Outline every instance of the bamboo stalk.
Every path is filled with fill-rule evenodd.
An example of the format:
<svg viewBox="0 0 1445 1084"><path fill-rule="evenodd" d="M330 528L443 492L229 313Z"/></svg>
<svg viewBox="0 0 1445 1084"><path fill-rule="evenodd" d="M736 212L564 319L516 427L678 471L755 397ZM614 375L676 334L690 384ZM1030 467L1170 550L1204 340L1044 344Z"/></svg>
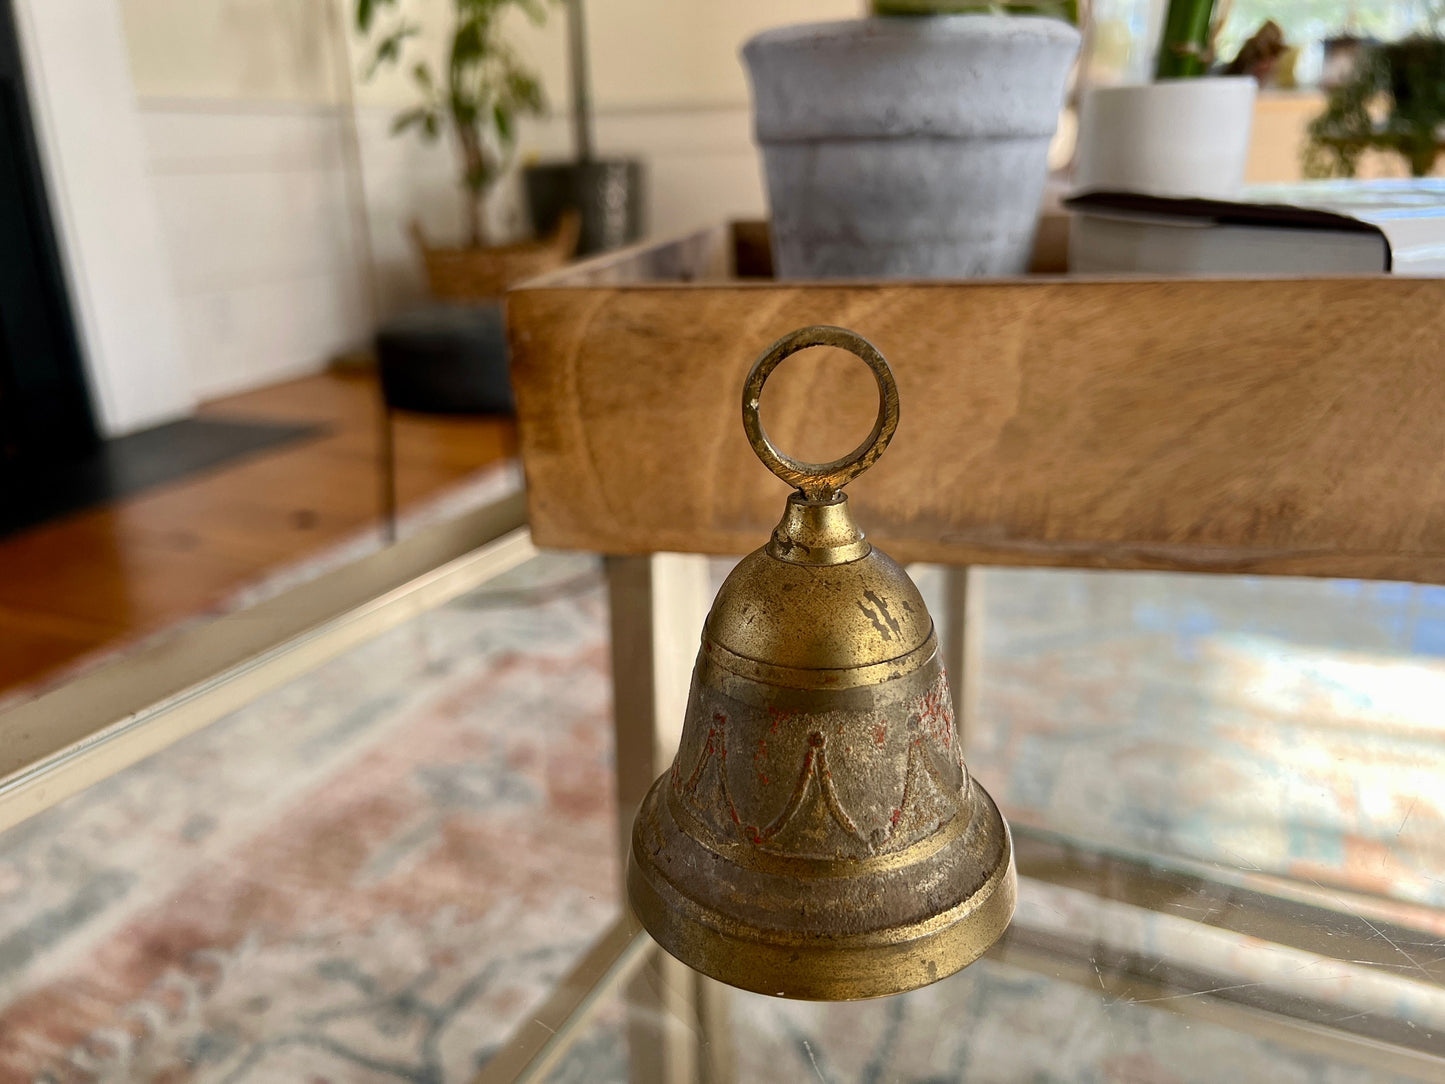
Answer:
<svg viewBox="0 0 1445 1084"><path fill-rule="evenodd" d="M1170 0L1156 66L1156 78L1161 79L1198 77L1207 73L1210 62L1212 17L1215 4L1214 0Z"/></svg>

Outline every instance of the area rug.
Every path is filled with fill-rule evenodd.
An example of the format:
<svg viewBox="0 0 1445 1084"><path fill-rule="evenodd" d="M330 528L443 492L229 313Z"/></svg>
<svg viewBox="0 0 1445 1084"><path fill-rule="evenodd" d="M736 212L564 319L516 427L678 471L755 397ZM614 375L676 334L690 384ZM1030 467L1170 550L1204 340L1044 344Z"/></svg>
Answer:
<svg viewBox="0 0 1445 1084"><path fill-rule="evenodd" d="M1445 902L1445 589L1407 584L1244 577L997 570L979 579L985 599L977 709L967 744L969 765L1017 820L1068 831L1110 845L1272 873L1441 909Z"/></svg>
<svg viewBox="0 0 1445 1084"><path fill-rule="evenodd" d="M592 561L557 557L541 561L386 635L0 836L0 1081L283 1081L464 1080L616 913L607 673L599 574Z"/></svg>
<svg viewBox="0 0 1445 1084"><path fill-rule="evenodd" d="M787 1084L1042 1084L1217 1084L1222 1081L1304 1084L1390 1084L1439 1080L1438 1068L1421 1062L1416 1073L1395 1072L1370 1062L1377 1052L1364 1047L1353 1060L1333 1054L1314 1036L1300 1035L1284 1042L1244 1031L1206 1014L1180 1013L1167 995L1158 1003L1136 1001L986 957L952 978L906 995L865 1002L827 1004L790 1002L728 990L729 1029L712 1038L694 1022L673 1032L722 1044L737 1081ZM546 1084L631 1084L626 1009L619 996L606 1002L546 1078Z"/></svg>

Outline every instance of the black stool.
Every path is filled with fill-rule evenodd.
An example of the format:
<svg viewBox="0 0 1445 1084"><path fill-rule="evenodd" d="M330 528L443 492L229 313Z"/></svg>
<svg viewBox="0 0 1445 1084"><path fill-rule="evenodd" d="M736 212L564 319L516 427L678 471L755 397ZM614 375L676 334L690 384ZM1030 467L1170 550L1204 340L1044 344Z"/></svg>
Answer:
<svg viewBox="0 0 1445 1084"><path fill-rule="evenodd" d="M460 305L434 304L387 321L376 333L375 347L384 405L382 428L383 503L388 542L395 540L397 512L393 412L398 410L432 414L509 415L514 412L503 311L500 301Z"/></svg>

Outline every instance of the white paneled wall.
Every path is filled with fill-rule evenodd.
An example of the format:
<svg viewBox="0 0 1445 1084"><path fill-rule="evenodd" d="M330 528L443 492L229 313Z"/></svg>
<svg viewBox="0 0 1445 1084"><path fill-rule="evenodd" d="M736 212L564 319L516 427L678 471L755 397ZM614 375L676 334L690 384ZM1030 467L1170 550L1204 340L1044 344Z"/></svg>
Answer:
<svg viewBox="0 0 1445 1084"><path fill-rule="evenodd" d="M391 71L347 87L346 68L361 69L363 48L349 33L354 0L121 0L150 173L156 190L186 359L198 397L205 398L320 369L333 355L363 345L378 319L425 298L420 262L407 226L415 219L440 243L459 236L461 217L449 146L389 135L390 118L414 96L406 71ZM642 158L648 177L648 230L659 236L729 217L761 215L764 203L738 46L761 26L858 14L859 0L593 0L587 6L599 153ZM557 115L524 128L519 157L565 157L570 151L564 23L559 11L544 29L515 19L507 32L542 75ZM344 98L355 93L366 219L376 263L376 305L361 266L365 249L346 173ZM440 55L453 0L401 0L406 17L424 28L418 55ZM489 214L498 234L521 232L523 215L515 176L493 199Z"/></svg>
<svg viewBox="0 0 1445 1084"><path fill-rule="evenodd" d="M364 340L370 327L361 252L349 212L340 114L335 107L188 101L143 103L142 118L153 185L161 208L161 226L181 322L183 346L197 395L203 399L312 371Z"/></svg>
<svg viewBox="0 0 1445 1084"><path fill-rule="evenodd" d="M372 326L361 244L349 199L343 142L346 114L336 106L162 99L142 102L141 116L180 318L184 349L197 395L207 398L318 370L335 355L364 345ZM610 153L637 155L647 164L649 232L665 235L724 218L762 215L763 195L746 106L615 110L598 117L598 144ZM425 300L422 268L408 227L415 220L439 243L456 237L462 222L449 147L389 134L391 110L371 106L357 117L367 214L376 263L380 317ZM529 128L521 155L565 155L569 139L566 117L553 117ZM519 181L514 177L500 189L488 210L500 233L524 230Z"/></svg>

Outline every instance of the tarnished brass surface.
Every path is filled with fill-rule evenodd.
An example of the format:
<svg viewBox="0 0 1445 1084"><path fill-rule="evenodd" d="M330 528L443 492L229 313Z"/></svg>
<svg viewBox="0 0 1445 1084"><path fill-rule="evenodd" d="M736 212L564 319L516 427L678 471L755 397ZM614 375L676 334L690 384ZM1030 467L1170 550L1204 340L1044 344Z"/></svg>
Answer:
<svg viewBox="0 0 1445 1084"><path fill-rule="evenodd" d="M896 383L884 357L870 342L849 329L820 325L799 329L777 340L753 365L743 389L743 424L753 449L767 468L811 500L826 499L872 465L883 454L895 433L899 419L899 401ZM850 351L866 363L872 371L879 389L880 407L873 430L853 452L828 464L813 464L795 460L776 449L762 426L759 410L762 389L770 373L791 354L813 346L833 346Z"/></svg>
<svg viewBox="0 0 1445 1084"><path fill-rule="evenodd" d="M756 452L773 473L796 487L768 544L740 561L719 592L705 626L677 758L646 796L634 827L627 885L634 908L652 936L678 959L721 981L753 991L794 998L845 1000L906 991L945 977L978 958L1002 933L1013 914L1016 882L1010 835L993 801L968 775L957 741L951 703L931 618L915 585L900 566L866 542L840 488L878 458L899 423L898 391L886 362L866 340L841 328L804 328L780 339L754 365L743 395L744 424ZM795 461L773 448L757 417L765 377L789 354L812 345L840 345L867 361L877 377L881 407L871 436L849 456L822 466Z"/></svg>

